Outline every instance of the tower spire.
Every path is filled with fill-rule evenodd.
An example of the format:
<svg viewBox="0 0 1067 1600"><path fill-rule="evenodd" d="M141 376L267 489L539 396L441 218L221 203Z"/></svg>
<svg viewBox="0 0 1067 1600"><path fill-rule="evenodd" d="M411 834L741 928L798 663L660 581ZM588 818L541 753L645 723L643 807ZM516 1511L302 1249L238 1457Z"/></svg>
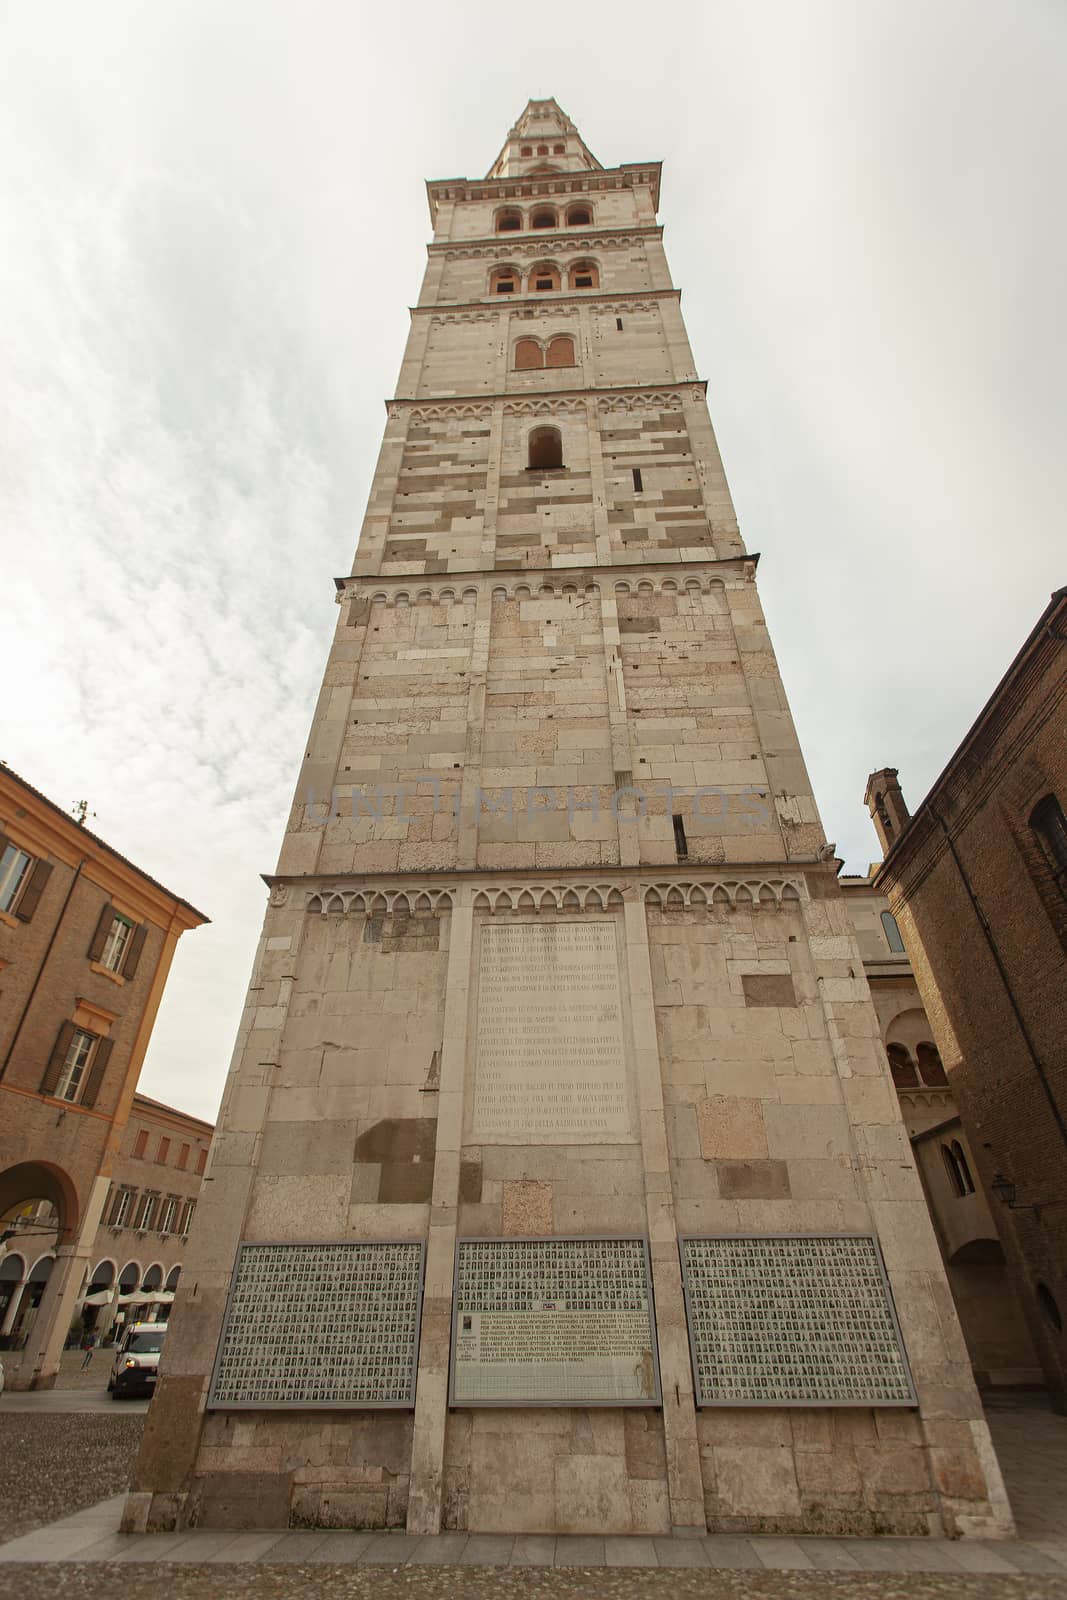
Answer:
<svg viewBox="0 0 1067 1600"><path fill-rule="evenodd" d="M553 98L529 101L511 130L487 178L516 177L548 173L603 170L602 165L584 143L576 126Z"/></svg>

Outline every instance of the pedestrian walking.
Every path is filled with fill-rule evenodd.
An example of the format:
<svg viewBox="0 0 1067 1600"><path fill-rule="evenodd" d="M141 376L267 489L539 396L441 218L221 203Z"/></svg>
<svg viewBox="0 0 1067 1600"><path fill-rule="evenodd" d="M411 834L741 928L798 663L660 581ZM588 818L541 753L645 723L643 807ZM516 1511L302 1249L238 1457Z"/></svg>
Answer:
<svg viewBox="0 0 1067 1600"><path fill-rule="evenodd" d="M90 1366L94 1353L97 1340L97 1336L95 1332L89 1332L83 1341L84 1355L81 1370L84 1371Z"/></svg>

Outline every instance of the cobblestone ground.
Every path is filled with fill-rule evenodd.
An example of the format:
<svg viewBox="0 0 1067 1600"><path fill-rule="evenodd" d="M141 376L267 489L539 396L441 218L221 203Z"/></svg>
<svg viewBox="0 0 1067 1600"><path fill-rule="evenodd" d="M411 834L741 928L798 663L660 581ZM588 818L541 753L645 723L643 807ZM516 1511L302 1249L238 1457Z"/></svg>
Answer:
<svg viewBox="0 0 1067 1600"><path fill-rule="evenodd" d="M144 1423L143 1415L0 1413L0 1544L100 1501L125 1489Z"/></svg>
<svg viewBox="0 0 1067 1600"><path fill-rule="evenodd" d="M1067 1580L997 1575L904 1574L579 1568L356 1567L328 1565L214 1566L168 1565L164 1579L168 1600L349 1600L546 1600L720 1600L1061 1600L1067 1593ZM151 1592L162 1582L158 1564L116 1563L11 1566L4 1575L21 1600L54 1600L60 1570L64 1600L113 1600L116 1594Z"/></svg>

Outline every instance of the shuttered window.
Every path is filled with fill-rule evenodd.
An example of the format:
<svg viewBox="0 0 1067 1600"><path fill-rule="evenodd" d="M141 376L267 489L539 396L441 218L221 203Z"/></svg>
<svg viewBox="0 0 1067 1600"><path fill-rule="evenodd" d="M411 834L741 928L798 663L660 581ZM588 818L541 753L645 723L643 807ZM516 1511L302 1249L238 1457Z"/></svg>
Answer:
<svg viewBox="0 0 1067 1600"><path fill-rule="evenodd" d="M146 925L135 923L109 903L102 908L88 951L88 958L127 980L132 979L136 974L147 933Z"/></svg>
<svg viewBox="0 0 1067 1600"><path fill-rule="evenodd" d="M13 915L20 921L29 922L33 917L53 868L50 863L36 858L0 833L0 911Z"/></svg>
<svg viewBox="0 0 1067 1600"><path fill-rule="evenodd" d="M98 1036L67 1021L61 1026L40 1086L41 1093L88 1107L95 1106L113 1046L111 1039Z"/></svg>

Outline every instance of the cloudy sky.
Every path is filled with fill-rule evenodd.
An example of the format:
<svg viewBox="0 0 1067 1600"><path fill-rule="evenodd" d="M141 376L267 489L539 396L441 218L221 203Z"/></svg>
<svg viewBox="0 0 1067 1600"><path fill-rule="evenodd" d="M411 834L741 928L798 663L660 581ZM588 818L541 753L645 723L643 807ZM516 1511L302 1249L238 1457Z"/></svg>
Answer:
<svg viewBox="0 0 1067 1600"><path fill-rule="evenodd" d="M761 590L828 831L855 872L878 853L861 798L869 770L895 764L913 806L921 799L1067 570L1064 553L1067 8L1053 0L750 0L592 4L555 13L470 0L388 7L359 0L0 1L0 528L2 591L0 757L65 807L86 797L95 830L214 919L182 941L141 1084L147 1092L209 1117L217 1106L272 868L336 614L331 577L348 569L425 254L425 177L483 176L528 96L556 96L604 164L663 158L666 243L746 540L762 553Z"/></svg>

